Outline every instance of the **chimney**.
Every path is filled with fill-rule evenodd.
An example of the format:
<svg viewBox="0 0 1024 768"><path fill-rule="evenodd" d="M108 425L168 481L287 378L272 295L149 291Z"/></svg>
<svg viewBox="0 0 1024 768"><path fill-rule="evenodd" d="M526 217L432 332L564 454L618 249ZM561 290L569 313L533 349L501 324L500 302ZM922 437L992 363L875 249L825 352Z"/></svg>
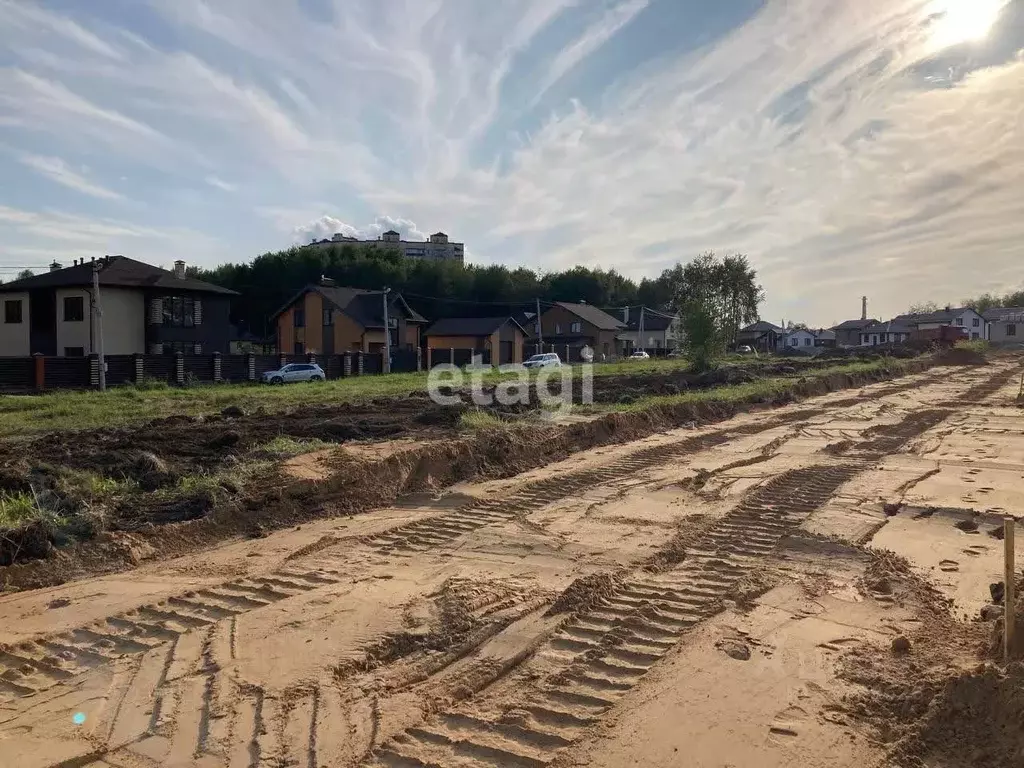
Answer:
<svg viewBox="0 0 1024 768"><path fill-rule="evenodd" d="M54 272L62 269L62 265L59 262L55 261L49 265L49 271Z"/></svg>
<svg viewBox="0 0 1024 768"><path fill-rule="evenodd" d="M862 315L861 320L867 320L867 297L862 295Z"/></svg>
<svg viewBox="0 0 1024 768"><path fill-rule="evenodd" d="M92 256L91 258L91 262L95 262L95 256Z"/></svg>
<svg viewBox="0 0 1024 768"><path fill-rule="evenodd" d="M176 260L174 263L174 276L179 279L184 279L186 275L186 262L183 260Z"/></svg>

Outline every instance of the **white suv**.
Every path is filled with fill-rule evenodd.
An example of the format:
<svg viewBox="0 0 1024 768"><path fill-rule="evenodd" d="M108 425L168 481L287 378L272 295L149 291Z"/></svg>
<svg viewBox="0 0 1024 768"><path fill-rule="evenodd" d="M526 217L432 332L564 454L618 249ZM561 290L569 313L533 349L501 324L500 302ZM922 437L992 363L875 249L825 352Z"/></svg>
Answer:
<svg viewBox="0 0 1024 768"><path fill-rule="evenodd" d="M294 382L325 381L325 372L319 365L312 363L296 364L288 364L278 370L266 372L262 375L262 382L273 384L280 384Z"/></svg>
<svg viewBox="0 0 1024 768"><path fill-rule="evenodd" d="M557 354L553 353L546 353L534 355L523 363L524 367L528 368L557 367L561 366L561 361Z"/></svg>

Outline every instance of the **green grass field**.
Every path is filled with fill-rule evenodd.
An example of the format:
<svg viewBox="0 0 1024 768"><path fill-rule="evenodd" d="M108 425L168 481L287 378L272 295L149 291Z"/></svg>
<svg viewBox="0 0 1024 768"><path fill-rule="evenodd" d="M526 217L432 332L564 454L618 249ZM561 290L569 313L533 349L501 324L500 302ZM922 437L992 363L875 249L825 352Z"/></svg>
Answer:
<svg viewBox="0 0 1024 768"><path fill-rule="evenodd" d="M377 398L402 396L426 389L427 372L355 377L324 382L274 386L251 384L200 385L181 389L162 384L137 387L115 387L104 393L93 391L57 391L34 395L0 396L0 435L12 436L43 431L97 428L129 424L172 415L198 415L216 413L228 406L236 405L248 410L262 408L269 412L283 411L307 405L365 401ZM594 365L594 377L663 373L687 368L685 358L666 360L628 361ZM756 367L774 361L770 358L734 357L722 361ZM484 382L495 383L508 377L494 370L484 374ZM802 361L796 359L785 362L800 366ZM579 367L573 367L573 375L579 375Z"/></svg>

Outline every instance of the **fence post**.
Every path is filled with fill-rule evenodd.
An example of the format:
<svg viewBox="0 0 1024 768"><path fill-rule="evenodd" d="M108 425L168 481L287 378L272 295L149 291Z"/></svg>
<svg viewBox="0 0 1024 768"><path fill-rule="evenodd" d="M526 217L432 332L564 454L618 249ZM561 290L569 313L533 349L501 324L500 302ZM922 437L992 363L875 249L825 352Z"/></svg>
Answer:
<svg viewBox="0 0 1024 768"><path fill-rule="evenodd" d="M97 354L89 354L89 386L98 388L99 384L99 359Z"/></svg>
<svg viewBox="0 0 1024 768"><path fill-rule="evenodd" d="M212 353L213 361L213 380L216 384L222 381L222 364L221 353L216 351Z"/></svg>
<svg viewBox="0 0 1024 768"><path fill-rule="evenodd" d="M250 351L247 355L247 377L249 381L256 381L255 360L255 354Z"/></svg>
<svg viewBox="0 0 1024 768"><path fill-rule="evenodd" d="M144 362L145 358L143 354L136 353L133 355L134 371L134 380L136 385L140 384L144 381L145 373L145 369Z"/></svg>
<svg viewBox="0 0 1024 768"><path fill-rule="evenodd" d="M421 347L416 347L417 355L417 371L423 371L423 352ZM430 365L430 349L428 346L427 351L427 368L429 371Z"/></svg>
<svg viewBox="0 0 1024 768"><path fill-rule="evenodd" d="M182 352L177 352L175 355L175 381L179 386L184 385L185 378L184 363L184 356Z"/></svg>
<svg viewBox="0 0 1024 768"><path fill-rule="evenodd" d="M45 357L40 353L33 353L34 366L33 373L35 389L41 391L44 389L45 375Z"/></svg>
<svg viewBox="0 0 1024 768"><path fill-rule="evenodd" d="M357 375L364 375L364 356L362 351L356 352L357 358Z"/></svg>
<svg viewBox="0 0 1024 768"><path fill-rule="evenodd" d="M455 349L450 347L449 352L450 357L449 361L452 366L456 366Z"/></svg>
<svg viewBox="0 0 1024 768"><path fill-rule="evenodd" d="M345 352L342 357L342 376L346 378L352 376L352 356L350 352Z"/></svg>
<svg viewBox="0 0 1024 768"><path fill-rule="evenodd" d="M306 355L306 361L311 364L315 364L317 359L316 354L312 352L308 352Z"/></svg>
<svg viewBox="0 0 1024 768"><path fill-rule="evenodd" d="M287 360L286 355L282 354L279 354L279 368L283 368L287 363Z"/></svg>

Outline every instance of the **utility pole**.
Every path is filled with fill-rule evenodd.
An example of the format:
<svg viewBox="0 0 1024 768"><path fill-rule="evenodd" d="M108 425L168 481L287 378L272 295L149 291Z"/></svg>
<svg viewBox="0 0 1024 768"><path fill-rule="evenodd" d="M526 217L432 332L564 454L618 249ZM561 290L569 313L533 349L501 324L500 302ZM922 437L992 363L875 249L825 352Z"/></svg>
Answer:
<svg viewBox="0 0 1024 768"><path fill-rule="evenodd" d="M543 335L541 321L541 313L540 300L538 296L536 299L536 324L539 348L538 352L543 354Z"/></svg>
<svg viewBox="0 0 1024 768"><path fill-rule="evenodd" d="M98 374L100 391L106 391L106 378L102 322L102 313L100 301L99 280L99 273L102 261L95 263L93 267L92 285L93 291L93 300L92 304L94 329L93 337L95 341L99 367Z"/></svg>
<svg viewBox="0 0 1024 768"><path fill-rule="evenodd" d="M645 306L641 305L639 325L639 329L638 338L640 349L645 349L644 336L644 318Z"/></svg>
<svg viewBox="0 0 1024 768"><path fill-rule="evenodd" d="M384 345L383 368L384 373L390 373L391 366L390 363L390 330L388 306L388 300L389 288L384 288L383 293L383 306L384 328L385 338Z"/></svg>

